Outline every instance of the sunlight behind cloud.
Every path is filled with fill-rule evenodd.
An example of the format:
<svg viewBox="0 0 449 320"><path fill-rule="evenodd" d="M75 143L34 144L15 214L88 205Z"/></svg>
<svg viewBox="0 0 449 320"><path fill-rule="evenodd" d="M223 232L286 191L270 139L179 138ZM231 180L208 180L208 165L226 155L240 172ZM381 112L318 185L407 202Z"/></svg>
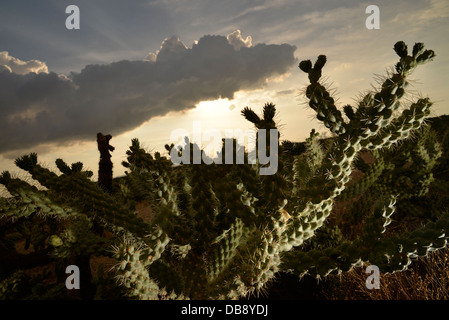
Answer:
<svg viewBox="0 0 449 320"><path fill-rule="evenodd" d="M227 99L219 99L211 101L203 101L197 104L195 109L189 111L189 113L197 114L207 119L211 118L216 120L218 116L219 117L229 115L230 112L229 107L234 103Z"/></svg>

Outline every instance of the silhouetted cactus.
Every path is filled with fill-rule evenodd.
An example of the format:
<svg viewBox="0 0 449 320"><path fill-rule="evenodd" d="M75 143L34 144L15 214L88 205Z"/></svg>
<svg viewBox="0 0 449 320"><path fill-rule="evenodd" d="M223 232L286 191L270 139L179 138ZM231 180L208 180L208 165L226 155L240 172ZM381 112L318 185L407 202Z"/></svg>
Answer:
<svg viewBox="0 0 449 320"><path fill-rule="evenodd" d="M307 60L300 63L299 68L308 74L310 83L305 92L311 108L316 111L317 117L335 136L322 140L314 129L299 151L293 152L294 146L288 142L279 145L279 168L275 175L259 175L259 164L197 164L173 166L170 160L157 153L153 155L144 150L137 139L133 139L123 165L127 168L126 177L116 181L120 186L115 193L109 193L90 180L91 172L83 171L80 163L69 166L59 159L55 162L62 174L58 175L39 165L35 154L18 158L16 163L48 190L40 190L4 171L0 179L13 197L0 199L0 212L10 225L23 225L24 220L43 216L58 222L45 233L38 230L33 234L34 243L44 243L58 262L65 263L68 259L88 253L112 258L116 260L115 274L128 297L140 299L237 299L260 291L281 271L324 276L334 271L346 271L365 262L378 265L383 273L404 270L415 257L446 246L449 228L449 214L435 206L431 217L424 217L425 226L419 229L390 234L389 229L396 219L420 210L419 201L427 201L442 148L431 129L421 129L430 112L431 102L426 98L419 99L399 113L400 101L408 84L407 77L415 67L432 59L435 53L416 43L410 57L406 45L399 41L394 47L401 59L378 91L367 94L356 108L344 106L347 121L320 80L327 58L322 54L314 64ZM242 110L242 115L258 129L277 129L275 104L266 103L260 116L247 107ZM333 226L323 226L335 209L335 204L349 200L353 202L342 216L347 222L333 222ZM7 290L14 291L23 276L8 270L0 284L0 294ZM143 203L150 208L151 214L144 222L135 208ZM102 156L110 161L108 138L103 136ZM359 157L362 151L373 157L373 164L364 163ZM357 182L351 178L356 167L363 176ZM92 226L100 223L106 232L98 234ZM361 226L355 235L347 232L350 226ZM187 141L190 152L199 147ZM313 243L316 232L318 241L326 239L325 243ZM30 239L33 231L23 230ZM416 133L414 140L410 140L412 132ZM188 152L186 147L178 153Z"/></svg>
<svg viewBox="0 0 449 320"><path fill-rule="evenodd" d="M97 144L100 155L99 169L98 178L98 183L106 192L111 193L112 191L113 174L112 170L113 166L111 159L111 155L109 151L113 151L116 149L108 143L112 137L111 135L104 135L101 133L97 133Z"/></svg>

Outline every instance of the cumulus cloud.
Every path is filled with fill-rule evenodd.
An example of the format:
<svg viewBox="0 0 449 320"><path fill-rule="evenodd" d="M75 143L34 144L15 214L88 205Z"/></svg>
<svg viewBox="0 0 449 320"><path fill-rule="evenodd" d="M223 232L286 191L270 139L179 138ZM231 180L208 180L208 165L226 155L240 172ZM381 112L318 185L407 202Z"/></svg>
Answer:
<svg viewBox="0 0 449 320"><path fill-rule="evenodd" d="M23 61L17 58L10 56L8 51L0 51L0 72L6 69L11 72L23 75L31 72L38 73L48 73L48 68L46 64L42 61L36 60Z"/></svg>
<svg viewBox="0 0 449 320"><path fill-rule="evenodd" d="M6 55L8 63L2 72L0 68L0 153L32 147L42 143L63 143L70 140L92 140L98 132L105 132L117 135L135 128L153 117L164 115L171 111L191 110L199 101L223 98L233 99L234 93L242 89L253 89L262 87L265 83L266 79L286 73L295 62L294 53L295 47L287 44L277 45L260 44L248 46L248 40L237 51L235 47L238 37L209 36L203 37L190 48L184 45L178 37L172 37L163 41L160 49L156 53L148 55L145 59L134 61L125 60L103 65L88 65L80 72L65 77L52 72L28 73L11 61L20 61ZM38 62L28 62L28 70L46 70L37 68Z"/></svg>
<svg viewBox="0 0 449 320"><path fill-rule="evenodd" d="M240 30L237 30L227 35L228 42L233 46L235 50L239 50L242 47L251 47L252 45L252 37L247 35L246 39L243 38Z"/></svg>

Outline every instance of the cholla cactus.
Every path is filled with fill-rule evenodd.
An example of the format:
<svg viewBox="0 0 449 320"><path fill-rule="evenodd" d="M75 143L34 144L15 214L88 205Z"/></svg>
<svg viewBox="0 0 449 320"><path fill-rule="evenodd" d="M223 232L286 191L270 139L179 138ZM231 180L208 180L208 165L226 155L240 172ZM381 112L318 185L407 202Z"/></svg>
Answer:
<svg viewBox="0 0 449 320"><path fill-rule="evenodd" d="M91 173L82 170L82 165L74 164L71 168L60 159L56 163L62 174L58 175L39 165L35 154L17 159L17 165L28 172L49 191L39 190L5 172L0 180L14 197L2 200L0 211L6 218L28 218L38 213L61 220L63 226L50 231L47 236L56 258L65 259L70 254L81 254L77 248L89 249L89 254L106 255L116 260L115 274L119 285L126 289L128 297L138 299L237 299L262 290L279 272L288 270L300 275L308 273L323 277L334 271L347 270L364 262L377 264L384 272L402 270L417 256L445 246L449 222L447 213L436 212L434 220L421 229L389 236L389 229L398 213L403 214L407 209L401 206L405 199L424 197L433 179L432 172L442 151L431 132L420 129L430 113L430 99L420 99L398 114L402 97L408 84L407 76L419 65L429 61L435 56L432 50L424 50L423 44L416 44L409 56L405 44L399 41L394 47L400 58L394 73L384 81L380 91L366 94L355 111L350 105L344 107L345 118L320 80L327 58L321 54L314 65L308 60L300 63L299 68L308 74L311 84L305 89L310 106L335 137L322 141L314 130L304 144L305 151L297 156L284 151L279 154L279 170L274 176L259 176L257 165L243 164L233 165L201 164L172 166L170 160L157 153L152 155L141 148L138 140L134 139L123 165L129 169L125 178L116 181L120 186L111 194L106 193L90 180ZM355 225L363 221L363 228L357 237L341 239L330 246L305 247L334 211L335 202L359 198L363 214L348 216ZM259 129L276 129L276 109L273 103L266 103L262 118L248 107L241 113ZM420 131L418 142L403 143L395 153L384 150L410 138L411 133ZM151 215L144 221L135 209L143 204L151 208ZM362 151L371 153L376 161L370 165L362 162L358 156ZM364 177L355 183L350 180L355 166L364 173ZM105 231L102 235L95 231L94 222L102 225ZM396 179L408 187L402 188L390 183ZM180 154L199 147L192 144L190 149L179 150ZM5 286L10 286L11 277Z"/></svg>
<svg viewBox="0 0 449 320"><path fill-rule="evenodd" d="M313 250L309 252L297 251L289 252L285 258L285 267L295 271L299 274L310 273L318 275L325 275L335 270L347 270L364 262L376 264L385 272L406 269L414 257L445 246L448 223L447 214L440 215L435 223L431 222L424 229L391 237L383 237L384 229L390 222L396 200L412 196L425 195L432 176L430 171L441 153L438 143L434 140L429 145L419 139L418 148L414 148L410 145L402 148L402 152L415 152L420 159L409 171L414 173L415 177L404 176L407 171L399 167L395 168L394 163L386 162L386 152L369 168L364 177L359 183L345 190L359 152L363 150L381 150L388 148L409 137L412 131L421 127L425 119L429 116L431 103L427 98L419 100L403 110L399 116L395 116L401 105L400 101L408 84L407 76L419 65L430 61L434 56L433 50L425 50L421 43L414 44L412 55L408 55L406 45L402 42L397 42L394 48L400 59L395 68L397 70L384 81L380 91L367 94L360 102L356 112L349 106L344 106L350 122L345 123L333 100L319 81L325 58L321 55L312 69L311 61L301 61L300 68L308 74L311 82L306 91L311 107L317 111L317 117L337 135L331 156L323 165L326 170L327 179L333 183L333 188L329 189L327 201L334 200L338 197L349 198L377 188L377 193L370 193L371 205L375 205L374 213L366 219L364 232L355 240L321 251ZM369 206L365 199L363 203L365 214ZM414 187L416 194L409 191L410 187ZM404 183L399 188L394 182ZM320 200L311 199L314 204ZM389 180L379 181L379 177ZM417 181L417 185L409 185Z"/></svg>

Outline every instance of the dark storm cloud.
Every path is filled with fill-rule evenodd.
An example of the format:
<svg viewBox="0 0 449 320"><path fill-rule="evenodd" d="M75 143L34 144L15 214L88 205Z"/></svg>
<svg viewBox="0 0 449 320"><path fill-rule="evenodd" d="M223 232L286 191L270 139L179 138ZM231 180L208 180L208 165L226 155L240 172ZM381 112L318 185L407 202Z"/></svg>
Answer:
<svg viewBox="0 0 449 320"><path fill-rule="evenodd" d="M240 34L234 34L231 44L225 36L205 36L190 48L186 47L177 37L166 39L157 53L148 55L147 59L136 61L125 60L105 65L88 65L81 72L65 77L52 72L17 74L10 66L0 68L0 153L8 151L32 147L41 143L61 143L68 140L83 139L92 140L99 131L116 135L135 128L153 117L164 115L171 111L187 110L194 107L200 101L221 98L233 98L235 92L241 89L261 88L268 77L283 74L295 63L294 53L295 47L287 44L277 45L258 44L254 46L248 46L248 41L241 46L237 45Z"/></svg>

